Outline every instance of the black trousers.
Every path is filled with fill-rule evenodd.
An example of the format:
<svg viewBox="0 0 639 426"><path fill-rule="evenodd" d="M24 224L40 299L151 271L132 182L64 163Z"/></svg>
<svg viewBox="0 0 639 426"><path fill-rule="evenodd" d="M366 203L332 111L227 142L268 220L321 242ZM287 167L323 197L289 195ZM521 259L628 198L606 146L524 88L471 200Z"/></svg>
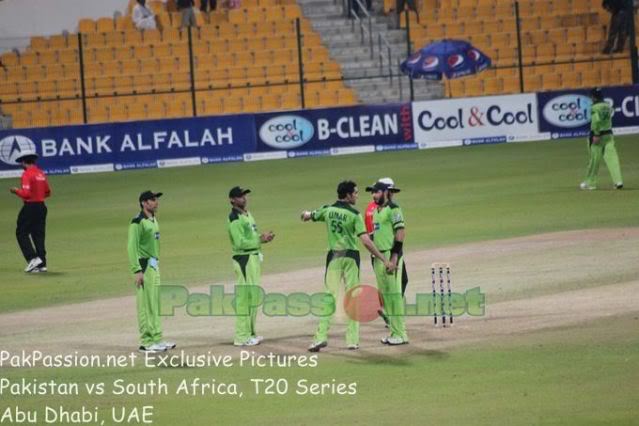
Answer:
<svg viewBox="0 0 639 426"><path fill-rule="evenodd" d="M17 220L16 236L19 246L27 263L36 257L40 257L43 262L42 266L46 266L45 234L47 211L47 206L43 203L25 203L19 213Z"/></svg>
<svg viewBox="0 0 639 426"><path fill-rule="evenodd" d="M212 11L216 10L217 4L217 0L201 0L201 8L200 6L201 11L206 12L209 6L210 6L210 10Z"/></svg>
<svg viewBox="0 0 639 426"><path fill-rule="evenodd" d="M614 49L615 52L622 52L626 41L629 35L631 22L630 19L633 19L633 15L631 11L621 10L611 16L608 39L603 53L610 53ZM614 45L616 40L616 46Z"/></svg>

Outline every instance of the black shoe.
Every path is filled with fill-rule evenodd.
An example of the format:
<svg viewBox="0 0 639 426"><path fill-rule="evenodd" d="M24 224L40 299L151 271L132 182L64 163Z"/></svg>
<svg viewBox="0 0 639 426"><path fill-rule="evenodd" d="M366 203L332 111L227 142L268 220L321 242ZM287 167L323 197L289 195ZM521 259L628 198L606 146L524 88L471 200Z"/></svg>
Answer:
<svg viewBox="0 0 639 426"><path fill-rule="evenodd" d="M319 342L313 342L308 349L309 352L319 352L320 350L321 349L327 347L327 343L326 341L323 341Z"/></svg>

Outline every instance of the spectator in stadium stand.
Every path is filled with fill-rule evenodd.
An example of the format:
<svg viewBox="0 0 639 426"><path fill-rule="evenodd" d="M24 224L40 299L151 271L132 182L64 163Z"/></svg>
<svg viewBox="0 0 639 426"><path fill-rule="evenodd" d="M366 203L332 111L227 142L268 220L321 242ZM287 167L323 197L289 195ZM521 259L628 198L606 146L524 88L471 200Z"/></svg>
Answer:
<svg viewBox="0 0 639 426"><path fill-rule="evenodd" d="M208 12L209 7L210 5L210 11L215 11L217 7L217 0L201 0L201 5L200 10L203 12Z"/></svg>
<svg viewBox="0 0 639 426"><path fill-rule="evenodd" d="M146 0L137 0L137 3L134 7L132 13L132 19L137 29L142 30L151 30L155 29L159 27L156 16L150 9L146 7Z"/></svg>
<svg viewBox="0 0 639 426"><path fill-rule="evenodd" d="M397 28L399 28L404 10L405 10L407 7L408 11L414 11L417 17L417 21L419 24L419 14L416 0L397 0L396 4L397 24Z"/></svg>
<svg viewBox="0 0 639 426"><path fill-rule="evenodd" d="M180 12L181 10L181 18L182 16L181 24L181 28L185 28L191 26L196 26L195 12L194 7L194 0L177 0L177 7Z"/></svg>
<svg viewBox="0 0 639 426"><path fill-rule="evenodd" d="M241 0L228 0L228 1L227 5L229 9L236 9L241 7Z"/></svg>
<svg viewBox="0 0 639 426"><path fill-rule="evenodd" d="M608 39L603 50L603 54L618 53L623 52L625 43L630 31L631 18L633 20L633 4L632 0L603 0L602 7L611 14ZM616 47L613 49L616 40Z"/></svg>

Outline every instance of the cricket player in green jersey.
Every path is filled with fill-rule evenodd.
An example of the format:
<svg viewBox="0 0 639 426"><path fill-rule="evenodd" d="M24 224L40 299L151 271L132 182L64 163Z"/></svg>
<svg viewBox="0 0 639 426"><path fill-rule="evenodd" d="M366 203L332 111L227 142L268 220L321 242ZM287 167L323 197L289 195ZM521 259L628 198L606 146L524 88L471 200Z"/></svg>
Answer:
<svg viewBox="0 0 639 426"><path fill-rule="evenodd" d="M374 259L373 265L379 292L382 296L385 314L389 321L390 335L382 339L382 343L390 345L400 345L409 343L405 325L404 310L404 302L402 289L403 253L403 244L405 236L405 225L403 211L393 200L393 194L401 191L393 185L378 180L372 187L367 187L366 190L372 193L377 206L373 214L373 242L380 252L385 256L381 259ZM393 272L388 272L383 259L387 259L391 263Z"/></svg>
<svg viewBox="0 0 639 426"><path fill-rule="evenodd" d="M232 255L234 271L237 279L237 284L235 288L235 303L236 325L234 346L256 346L263 340L262 336L257 335L256 328L256 320L257 312L262 261L261 244L271 242L275 236L273 232L259 234L255 220L247 208L248 201L246 195L252 191L236 186L229 191L229 198L232 208L228 218L228 232L232 248Z"/></svg>
<svg viewBox="0 0 639 426"><path fill-rule="evenodd" d="M364 246L388 268L392 269L391 264L375 246L368 236L362 216L354 207L358 197L358 191L356 183L352 181L342 181L337 188L338 201L331 205L326 205L314 211L303 211L302 216L302 221L326 222L329 249L326 262L325 287L330 297L325 299L324 312L330 312L330 315L323 316L320 320L313 342L309 348L309 352L318 352L327 345L328 331L335 312L335 303L339 284L343 280L347 292L359 284L360 270L360 258L358 240L362 242ZM359 322L349 318L347 323L346 342L348 349L355 350L359 348Z"/></svg>
<svg viewBox="0 0 639 426"><path fill-rule="evenodd" d="M172 342L162 341L162 329L159 312L160 272L159 266L160 232L156 214L159 204L158 198L163 194L150 191L145 191L139 195L140 213L132 219L128 229L128 250L129 267L135 278L137 315L141 344L139 348L140 352L153 353L161 352L175 348L176 344Z"/></svg>
<svg viewBox="0 0 639 426"><path fill-rule="evenodd" d="M618 155L616 150L612 127L612 121L613 109L604 99L602 92L599 88L595 88L591 92L592 105L591 110L591 130L588 142L588 149L590 157L587 168L586 178L580 185L581 190L593 190L597 188L597 181L599 168L602 158L605 162L610 174L615 188L618 189L623 189L623 182Z"/></svg>

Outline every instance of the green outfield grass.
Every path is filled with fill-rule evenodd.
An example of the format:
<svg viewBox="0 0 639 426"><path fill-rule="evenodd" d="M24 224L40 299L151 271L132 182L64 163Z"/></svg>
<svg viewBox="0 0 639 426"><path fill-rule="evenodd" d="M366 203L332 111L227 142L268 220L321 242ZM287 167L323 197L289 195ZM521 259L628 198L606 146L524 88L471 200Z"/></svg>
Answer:
<svg viewBox="0 0 639 426"><path fill-rule="evenodd" d="M75 176L52 176L53 197L50 201L47 239L50 273L45 276L28 276L22 272L24 263L14 239L15 219L21 203L7 191L18 180L1 180L0 188L6 194L0 206L0 274L2 278L3 296L0 300L0 312L5 312L132 293L126 258L126 234L129 221L138 211L137 195L148 188L165 193L160 206L160 220L162 232L162 272L164 282L196 284L233 279L225 225L229 209L227 194L230 187L237 184L253 189L250 206L262 230L273 229L277 235L275 242L265 249L264 273L322 265L326 242L323 228L299 222L299 211L334 201L336 184L343 178L355 179L362 189L377 178L391 175L403 191L396 200L404 208L408 228L407 249L413 249L562 230L607 227L634 226L638 224L639 144L635 137L620 137L618 143L627 190L613 192L606 170L602 170L601 191L583 192L577 189L585 168L586 150L584 140L499 145L248 163ZM362 190L359 209L368 203L368 196Z"/></svg>
<svg viewBox="0 0 639 426"><path fill-rule="evenodd" d="M383 355L372 355L361 349L358 356L322 355L317 368L286 368L148 369L137 367L120 370L60 369L55 371L56 382L106 383L107 396L87 396L84 390L81 397L3 396L2 408L16 406L24 410L63 405L66 409L99 408L105 418L112 406L133 406L151 405L155 407L155 425L245 424L257 421L261 424L311 424L466 425L525 425L536 424L589 425L632 425L639 416L639 398L635 390L639 375L639 320L636 316L612 317L593 323L547 330L455 351L427 351L410 355L394 356L392 347ZM198 377L205 381L215 379L217 383L237 383L244 396L117 396L110 395L113 381L120 378L129 383L143 383L162 377L173 394L181 380ZM357 382L357 394L353 396L301 396L294 393L299 379L306 379L310 383ZM253 378L287 378L290 392L285 395L255 396L251 382ZM5 370L3 376L13 380L27 379L50 380L53 376L53 370L32 369L26 370Z"/></svg>

